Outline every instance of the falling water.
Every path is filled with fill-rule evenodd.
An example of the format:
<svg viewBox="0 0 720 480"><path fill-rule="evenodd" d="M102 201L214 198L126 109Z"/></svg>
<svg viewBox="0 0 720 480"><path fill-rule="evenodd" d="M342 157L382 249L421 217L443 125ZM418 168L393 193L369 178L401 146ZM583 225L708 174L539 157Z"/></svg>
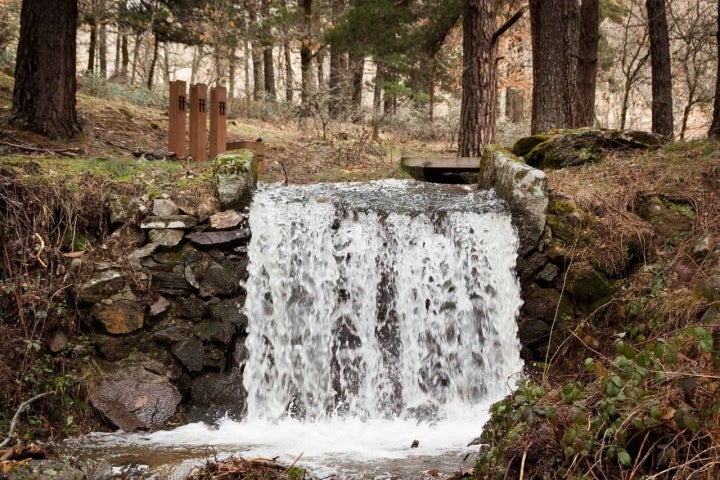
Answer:
<svg viewBox="0 0 720 480"><path fill-rule="evenodd" d="M506 206L491 193L462 186L424 184L411 181L391 180L361 184L325 184L302 186L263 185L256 194L250 212L252 235L245 312L249 319L247 346L250 356L242 367L247 399L247 417L241 423L225 418L216 425L197 423L150 434L94 434L90 440L101 457L136 458L164 478L180 478L214 446L213 455L276 456L289 463L302 454L301 464L320 476L346 479L425 478L424 470L452 472L474 462L466 445L481 432L490 404L508 393L522 368L517 337L516 316L521 303L519 285L514 273L517 240ZM414 440L419 440L419 448L410 448ZM195 458L179 465L179 458Z"/></svg>
<svg viewBox="0 0 720 480"><path fill-rule="evenodd" d="M515 319L521 300L514 272L517 242L507 211L491 192L403 181L384 181L367 184L326 184L288 187L270 186L257 194L249 214L253 238L249 247L250 264L245 309L250 321L247 345L250 355L244 370L244 383L248 393L248 419L276 420L287 416L313 421L339 417L366 419L406 417L436 421L453 416L453 412L497 399L507 393L511 377L521 369Z"/></svg>

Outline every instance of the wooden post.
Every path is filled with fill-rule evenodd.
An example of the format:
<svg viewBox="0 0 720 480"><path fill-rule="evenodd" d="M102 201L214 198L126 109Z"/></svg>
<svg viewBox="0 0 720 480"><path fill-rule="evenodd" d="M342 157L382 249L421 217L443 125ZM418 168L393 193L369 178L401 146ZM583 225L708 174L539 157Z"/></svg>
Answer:
<svg viewBox="0 0 720 480"><path fill-rule="evenodd" d="M219 154L226 151L227 109L227 93L225 87L213 87L210 93L211 102L210 119L210 144L209 146L211 159Z"/></svg>
<svg viewBox="0 0 720 480"><path fill-rule="evenodd" d="M207 152L206 148L207 140L207 86L203 84L195 84L190 86L190 101L189 154L195 161L202 161L207 160Z"/></svg>
<svg viewBox="0 0 720 480"><path fill-rule="evenodd" d="M168 140L168 150L174 153L181 158L185 157L185 137L186 115L186 85L185 81L171 81L169 85L169 117Z"/></svg>

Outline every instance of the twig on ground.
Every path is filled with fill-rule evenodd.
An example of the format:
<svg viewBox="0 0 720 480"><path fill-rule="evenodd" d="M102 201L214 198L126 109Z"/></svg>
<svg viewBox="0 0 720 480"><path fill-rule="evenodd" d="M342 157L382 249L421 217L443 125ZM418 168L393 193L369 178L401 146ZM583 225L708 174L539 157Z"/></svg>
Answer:
<svg viewBox="0 0 720 480"><path fill-rule="evenodd" d="M28 405L37 400L44 397L56 393L53 391L49 391L35 396L23 402L18 408L12 419L8 433L6 439L0 443L0 448L4 447L8 445L12 439L15 430L21 414Z"/></svg>

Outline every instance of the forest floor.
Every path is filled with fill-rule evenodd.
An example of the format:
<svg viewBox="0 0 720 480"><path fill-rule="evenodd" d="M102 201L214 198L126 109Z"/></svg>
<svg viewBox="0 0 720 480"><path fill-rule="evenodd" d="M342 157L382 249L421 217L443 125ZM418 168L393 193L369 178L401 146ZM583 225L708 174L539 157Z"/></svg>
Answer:
<svg viewBox="0 0 720 480"><path fill-rule="evenodd" d="M589 259L618 278L612 300L564 333L568 335L547 364L538 365L530 379L503 407L519 414L506 424L496 416L488 439L504 446L495 452L497 462L525 467L525 459L550 460L537 475L562 469L570 475L599 468L606 461L616 478L633 478L649 460L626 465L626 448L639 460L646 444L674 445L707 462L718 462L720 454L703 456L696 452L720 443L720 406L718 382L720 331L717 319L702 325L700 316L720 303L698 295L698 284L719 274L718 245L720 237L720 145L703 141L670 144L655 151L614 153L595 164L547 172L553 202L567 202L582 218L571 252L579 258ZM0 177L5 165L19 165L25 172L51 176L74 175L100 190L108 179L132 184L158 182L183 186L209 177L210 162L165 159L168 117L160 99L143 98L140 106L131 92L119 99L105 86L85 85L78 95L78 108L84 132L71 142L52 141L8 125L12 95L12 79L0 73ZM411 120L384 125L375 137L371 125L322 121L320 117L301 119L274 106L260 113L257 106L238 106L240 113L254 110L255 119L242 114L231 117L228 126L228 141L262 139L267 146L263 181L297 183L407 178L399 167L399 157L418 155L454 156L452 129L444 125L433 128ZM650 227L633 214L637 203L652 194L691 208L694 221L689 236L650 241ZM7 392L8 412L0 412L0 432L4 432L14 409L40 385L37 378L25 384L28 391L19 391L15 376L18 358L0 355L0 391ZM641 378L634 398L610 398L608 382L626 377L611 375L616 367L619 353ZM653 384L645 372L649 367L634 360L645 353L654 359L656 345L675 342L681 363L653 362L651 370L673 380L659 380ZM48 437L83 432L98 419L76 417L77 429L61 425L35 431ZM639 243L644 262L632 272L623 271L622 258ZM582 412L562 426L554 424L548 412L563 409ZM699 261L693 250L707 237L711 254ZM16 331L0 321L0 344ZM550 423L557 436L549 439L538 426ZM640 429L634 422L645 414L654 422ZM698 379L690 386L677 384L677 378ZM589 437L597 439L593 447L582 449ZM34 421L52 423L48 418L30 418ZM546 414L547 421L528 420ZM105 177L93 177L100 169ZM82 196L76 208L82 211Z"/></svg>

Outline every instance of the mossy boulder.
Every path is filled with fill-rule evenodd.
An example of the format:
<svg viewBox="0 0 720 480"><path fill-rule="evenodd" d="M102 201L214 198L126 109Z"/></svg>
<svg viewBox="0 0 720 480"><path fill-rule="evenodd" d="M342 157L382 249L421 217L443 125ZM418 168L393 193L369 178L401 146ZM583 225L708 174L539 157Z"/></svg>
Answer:
<svg viewBox="0 0 720 480"><path fill-rule="evenodd" d="M529 153L536 147L540 144L550 139L550 137L546 134L537 134L526 137L523 137L517 140L514 144L512 148L512 153L519 156L525 156Z"/></svg>
<svg viewBox="0 0 720 480"><path fill-rule="evenodd" d="M217 196L220 204L220 208L224 210L232 209L241 211L251 203L253 194L257 183L257 160L254 152L248 149L228 151L217 156L214 161L213 168L213 175L215 182Z"/></svg>
<svg viewBox="0 0 720 480"><path fill-rule="evenodd" d="M601 147L603 142L603 136L597 131L592 130L555 136L537 145L524 156L529 165L539 168L561 168L600 161L602 157Z"/></svg>
<svg viewBox="0 0 720 480"><path fill-rule="evenodd" d="M589 263L573 263L568 270L567 290L575 299L589 304L612 296L613 286L611 281L602 273L598 271Z"/></svg>
<svg viewBox="0 0 720 480"><path fill-rule="evenodd" d="M667 140L660 135L648 132L629 130L616 130L583 128L575 130L562 130L541 134L537 134L517 140L513 146L513 153L523 157L529 165L539 168L552 168L556 169L600 161L603 149L646 149L658 147Z"/></svg>

